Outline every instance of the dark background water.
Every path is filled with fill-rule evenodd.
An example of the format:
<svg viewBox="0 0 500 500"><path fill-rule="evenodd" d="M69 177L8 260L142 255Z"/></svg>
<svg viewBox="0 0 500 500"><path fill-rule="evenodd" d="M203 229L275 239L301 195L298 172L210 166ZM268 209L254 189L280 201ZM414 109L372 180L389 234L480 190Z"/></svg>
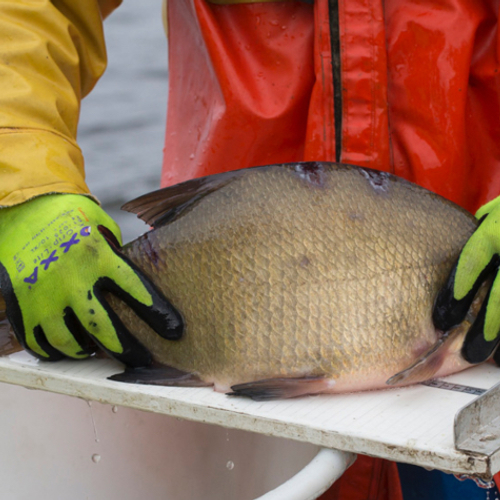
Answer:
<svg viewBox="0 0 500 500"><path fill-rule="evenodd" d="M108 69L89 96L83 100L79 130L78 141L83 151L86 163L87 182L92 192L98 197L106 211L120 224L125 242L134 238L146 230L146 226L133 215L120 211L119 207L126 201L159 187L167 100L167 44L161 17L161 1L125 1L105 22L105 33L108 51Z"/></svg>

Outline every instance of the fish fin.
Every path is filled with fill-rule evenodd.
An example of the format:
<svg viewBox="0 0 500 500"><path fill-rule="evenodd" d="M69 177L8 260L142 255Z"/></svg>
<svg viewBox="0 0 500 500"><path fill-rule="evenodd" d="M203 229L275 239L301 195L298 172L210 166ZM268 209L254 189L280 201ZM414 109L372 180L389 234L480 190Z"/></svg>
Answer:
<svg viewBox="0 0 500 500"><path fill-rule="evenodd" d="M169 223L176 219L199 202L205 196L224 187L231 182L246 175L251 171L265 171L272 168L280 168L288 170L313 186L323 187L326 179L325 174L326 170L334 168L353 168L352 166L340 165L323 162L301 162L295 163L260 166L236 170L193 179L185 182L148 193L132 200L124 204L120 209L133 213L150 225L157 228Z"/></svg>
<svg viewBox="0 0 500 500"><path fill-rule="evenodd" d="M396 374L387 380L386 384L394 386L399 385L408 385L431 379L435 375L442 365L448 353L449 349L456 339L455 335L446 332L433 346L416 360L412 365Z"/></svg>
<svg viewBox="0 0 500 500"><path fill-rule="evenodd" d="M149 367L143 367L137 368L127 367L124 372L108 377L109 380L130 383L148 385L174 386L185 387L200 387L214 385L203 381L195 374L186 372L168 366L158 365L154 365Z"/></svg>
<svg viewBox="0 0 500 500"><path fill-rule="evenodd" d="M322 376L310 376L312 377L288 378L281 378L265 379L252 382L235 385L230 388L234 391L226 394L230 396L243 396L248 397L256 401L263 401L286 398L292 398L309 394L315 394L320 392L324 392L333 386L333 380Z"/></svg>
<svg viewBox="0 0 500 500"><path fill-rule="evenodd" d="M17 352L22 351L23 347L19 343L9 322L6 315L6 304L0 290L0 356L5 356Z"/></svg>
<svg viewBox="0 0 500 500"><path fill-rule="evenodd" d="M0 356L5 356L13 353L18 352L23 350L23 348L17 339L8 320L4 318L1 318L1 312L0 314Z"/></svg>
<svg viewBox="0 0 500 500"><path fill-rule="evenodd" d="M184 212L196 204L205 196L225 186L236 179L244 175L247 169L242 169L194 179L169 187L154 191L134 199L123 205L120 209L133 213L150 225L156 228L166 224L176 219ZM267 168L265 167L255 167L258 168Z"/></svg>

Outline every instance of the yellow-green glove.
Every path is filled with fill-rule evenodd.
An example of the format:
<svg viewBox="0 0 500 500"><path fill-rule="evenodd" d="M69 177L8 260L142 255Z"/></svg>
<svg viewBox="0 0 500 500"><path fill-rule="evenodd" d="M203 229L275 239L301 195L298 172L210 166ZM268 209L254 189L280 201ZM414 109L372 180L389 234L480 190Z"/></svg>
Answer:
<svg viewBox="0 0 500 500"><path fill-rule="evenodd" d="M148 366L151 362L151 354L128 331L104 299L105 292L112 292L130 307L161 336L172 340L180 338L183 329L182 320L179 314L142 273L139 269L119 252L120 230L114 221L91 199L80 195L57 194L38 197L15 207L0 209L0 283L7 307L7 315L19 341L30 352L41 359L56 360L66 356L77 359L87 357L96 350L96 343L114 357L130 366Z"/></svg>
<svg viewBox="0 0 500 500"><path fill-rule="evenodd" d="M500 258L500 196L493 200L479 209L475 216L480 220L480 224L463 249L450 275L446 285L439 294L435 304L433 318L436 327L445 331L458 324L464 319L477 291L482 283L489 278L494 278L478 316L466 336L462 350L463 357L472 364L482 362L490 357L500 341L500 279L497 275Z"/></svg>

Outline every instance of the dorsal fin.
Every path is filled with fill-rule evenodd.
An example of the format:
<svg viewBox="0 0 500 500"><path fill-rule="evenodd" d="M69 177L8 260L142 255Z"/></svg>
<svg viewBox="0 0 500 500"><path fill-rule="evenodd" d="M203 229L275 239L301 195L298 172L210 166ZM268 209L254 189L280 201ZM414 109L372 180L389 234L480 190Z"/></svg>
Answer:
<svg viewBox="0 0 500 500"><path fill-rule="evenodd" d="M150 225L156 228L170 222L176 218L183 212L194 205L205 196L225 186L234 180L244 175L248 169L241 169L243 170L232 171L199 178L187 181L182 183L145 194L124 204L121 208L126 211L137 214L138 218L143 220ZM258 168L267 168L265 167L255 167Z"/></svg>
<svg viewBox="0 0 500 500"><path fill-rule="evenodd" d="M324 173L325 169L337 168L341 169L360 168L351 166L326 162L297 162L299 163L279 164L253 167L216 174L191 180L146 194L128 202L121 207L123 210L133 213L150 225L156 228L173 221L188 209L191 208L205 196L225 186L232 181L245 175L250 171L262 171L279 168L288 170L313 186L322 187L324 182Z"/></svg>

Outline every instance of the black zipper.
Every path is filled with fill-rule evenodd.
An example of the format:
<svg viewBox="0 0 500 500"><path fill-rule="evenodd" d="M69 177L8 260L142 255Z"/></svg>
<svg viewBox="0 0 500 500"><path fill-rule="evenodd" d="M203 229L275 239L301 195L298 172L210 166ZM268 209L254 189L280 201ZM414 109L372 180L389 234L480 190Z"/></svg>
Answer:
<svg viewBox="0 0 500 500"><path fill-rule="evenodd" d="M335 142L335 156L336 162L340 162L342 146L342 93L341 70L340 43L339 12L338 0L329 0L329 17L330 33L331 55L332 64L333 86L334 112Z"/></svg>

